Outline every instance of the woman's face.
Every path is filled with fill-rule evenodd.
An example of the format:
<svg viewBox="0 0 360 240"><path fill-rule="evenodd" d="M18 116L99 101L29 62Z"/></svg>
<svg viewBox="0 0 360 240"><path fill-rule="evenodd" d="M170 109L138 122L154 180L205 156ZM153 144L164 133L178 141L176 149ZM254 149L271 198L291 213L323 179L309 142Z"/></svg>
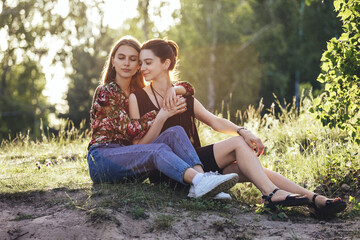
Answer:
<svg viewBox="0 0 360 240"><path fill-rule="evenodd" d="M130 78L135 74L139 67L139 55L137 51L133 47L125 45L121 45L117 50L115 54L112 58L112 63L115 68L116 72L116 76L122 78Z"/></svg>
<svg viewBox="0 0 360 240"><path fill-rule="evenodd" d="M162 63L160 58L156 56L155 55L152 51L152 50L147 49L143 49L140 53L140 57L141 69L143 75L146 81L150 81L155 79L164 73L164 64Z"/></svg>

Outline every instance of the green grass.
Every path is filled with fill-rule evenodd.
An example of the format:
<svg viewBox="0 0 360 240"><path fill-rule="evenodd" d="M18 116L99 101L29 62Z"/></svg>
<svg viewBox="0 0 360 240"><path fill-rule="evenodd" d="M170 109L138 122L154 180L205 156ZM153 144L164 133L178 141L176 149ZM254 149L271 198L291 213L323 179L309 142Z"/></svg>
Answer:
<svg viewBox="0 0 360 240"><path fill-rule="evenodd" d="M153 227L158 230L163 230L170 229L174 221L175 220L173 216L169 215L162 214L157 216L154 222L154 226Z"/></svg>
<svg viewBox="0 0 360 240"><path fill-rule="evenodd" d="M106 184L93 185L89 177L86 157L89 138L89 132L83 128L77 129L69 123L55 136L41 129L43 133L41 139L37 140L30 139L28 134L24 135L20 134L14 139L2 141L0 151L0 196L6 196L61 189L65 191L82 191L80 199L72 199L69 195L66 205L86 211L92 220L110 220L106 208L120 209L124 207L133 218L144 218L151 212L173 207L194 212L201 211L215 211L231 215L226 212L235 207L242 211L250 210L245 206L255 207L261 200L260 192L251 184L247 183L236 185L232 190L232 195L238 200L227 204L214 201L192 200L186 199L187 192L183 190L174 190L166 184L154 185L147 183ZM307 112L312 100L308 98L302 98L300 112L288 106L282 109L277 115L274 110L277 102L261 116L264 111L260 101L258 110L250 106L245 113L237 112L236 116L239 121L263 140L267 150L260 160L265 167L278 172L299 184L311 190L331 196L342 196L346 200L350 198L348 211L342 217L351 217L360 215L359 205L360 165L360 156L358 152L358 146L352 142L350 138L338 129L330 129L323 126ZM217 133L200 123L199 133L203 145L216 142L229 137L223 134ZM167 212L163 211L154 224L154 228L164 229L170 228L173 220ZM350 187L347 191L344 184ZM50 166L45 165L51 160ZM42 167L38 168L37 163Z"/></svg>
<svg viewBox="0 0 360 240"><path fill-rule="evenodd" d="M32 191L46 190L58 188L78 189L79 188L89 188L92 184L89 178L88 174L86 156L86 149L88 141L88 133L82 129L78 130L73 127L69 124L69 130L62 129L57 137L42 134L42 140L31 140L28 135L19 134L15 139L1 142L0 159L1 168L0 171L0 193L18 193ZM51 165L45 166L48 161L51 161Z"/></svg>
<svg viewBox="0 0 360 240"><path fill-rule="evenodd" d="M14 221L20 221L28 219L34 219L35 217L33 215L29 214L24 213L26 214L19 214L15 217Z"/></svg>
<svg viewBox="0 0 360 240"><path fill-rule="evenodd" d="M351 138L339 129L331 129L324 127L307 111L311 105L311 98L306 98L302 97L299 111L294 108L294 104L285 104L285 107L280 107L281 111L275 114L275 106L282 106L277 99L270 109L264 110L261 101L257 109L251 105L245 113L238 111L234 116L239 122L256 135L261 138L266 148L265 154L260 157L263 166L279 173L308 189L332 197L342 196L346 201L351 196L359 200L360 172L360 161L359 146L352 142ZM243 184L238 184L232 189L233 193L239 201L244 202L252 206L261 201L261 197L260 192L251 184L245 183ZM202 144L210 144L229 137L224 134L216 133L206 126L200 124L199 128ZM343 184L349 185L350 189L342 188ZM349 202L349 209L353 207L353 202ZM261 115L265 110L266 114ZM227 112L227 116L231 115Z"/></svg>

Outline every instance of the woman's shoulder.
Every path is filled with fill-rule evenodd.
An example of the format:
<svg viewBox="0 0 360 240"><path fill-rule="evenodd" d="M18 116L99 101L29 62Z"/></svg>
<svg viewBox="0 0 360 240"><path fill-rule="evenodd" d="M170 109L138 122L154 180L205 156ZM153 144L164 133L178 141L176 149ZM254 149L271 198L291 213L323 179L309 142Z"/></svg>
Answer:
<svg viewBox="0 0 360 240"><path fill-rule="evenodd" d="M143 98L147 96L146 89L146 87L142 88L140 88L135 90L133 93L136 97L137 98Z"/></svg>
<svg viewBox="0 0 360 240"><path fill-rule="evenodd" d="M109 82L111 83L102 84L98 85L96 89L96 91L104 91L111 92L117 89L117 84L113 82Z"/></svg>

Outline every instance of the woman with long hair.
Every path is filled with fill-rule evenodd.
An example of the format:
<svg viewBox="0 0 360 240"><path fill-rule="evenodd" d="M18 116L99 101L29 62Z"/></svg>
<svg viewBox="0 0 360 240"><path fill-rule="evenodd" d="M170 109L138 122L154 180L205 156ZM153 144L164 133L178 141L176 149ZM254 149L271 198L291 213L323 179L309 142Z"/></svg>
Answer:
<svg viewBox="0 0 360 240"><path fill-rule="evenodd" d="M111 183L120 182L126 179L134 179L145 180L152 171L160 171L170 178L182 184L190 184L195 190L194 198L205 197L215 197L220 193L227 190L235 184L238 179L237 174L218 175L204 172L200 161L183 128L178 126L171 127L159 135L146 145L132 145L132 137L152 125L156 127L166 121L170 117L186 110L186 104L182 98L178 98L177 105L171 110L162 110L156 115L155 111L149 113L137 120L131 120L128 115L128 97L130 93L145 86L139 64L140 43L130 36L126 36L114 44L106 61L102 75L102 84L96 89L93 99L91 111L91 122L92 138L88 148L88 161L90 177L94 183L110 182ZM184 93L186 88L181 85L174 88Z"/></svg>
<svg viewBox="0 0 360 240"><path fill-rule="evenodd" d="M148 132L144 131L138 137L134 139L134 143L140 144L149 143L161 133L170 127L177 125L183 126L189 138L196 149L200 159L204 166L205 171L217 171L224 174L231 173L237 173L239 176L239 182L244 182L251 181L261 192L266 207L273 208L280 206L296 206L309 204L312 211L319 215L331 215L345 209L346 203L339 198L331 199L318 195L303 188L281 175L268 169L262 167L260 162L258 156L264 152L264 147L262 141L248 130L243 127L239 127L230 121L216 116L206 110L200 102L192 97L187 97L187 111L183 113L175 115L170 118L158 129L150 128ZM134 119L138 119L153 110L161 111L161 107L164 102L164 95L172 85L170 73L175 67L178 53L178 47L176 43L169 40L153 39L144 43L140 53L141 69L146 81L151 82L150 85L136 91L130 95L130 117ZM200 147L200 143L194 120L194 117L219 132L230 134L234 136L230 138L205 147ZM190 187L189 197L193 195Z"/></svg>

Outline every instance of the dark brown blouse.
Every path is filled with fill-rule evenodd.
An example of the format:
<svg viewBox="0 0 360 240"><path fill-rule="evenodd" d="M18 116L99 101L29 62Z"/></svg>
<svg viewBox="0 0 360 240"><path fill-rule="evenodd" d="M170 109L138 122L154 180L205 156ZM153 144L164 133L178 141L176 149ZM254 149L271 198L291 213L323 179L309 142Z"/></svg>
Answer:
<svg viewBox="0 0 360 240"><path fill-rule="evenodd" d="M174 115L166 121L161 131L162 132L171 127L178 125L183 127L195 149L201 146L195 122L194 111L194 98L191 96L187 96L186 99L187 107L187 111L181 114ZM159 109L153 104L148 95L143 89L139 89L134 92L137 99L139 109L140 117L154 110L159 111Z"/></svg>

